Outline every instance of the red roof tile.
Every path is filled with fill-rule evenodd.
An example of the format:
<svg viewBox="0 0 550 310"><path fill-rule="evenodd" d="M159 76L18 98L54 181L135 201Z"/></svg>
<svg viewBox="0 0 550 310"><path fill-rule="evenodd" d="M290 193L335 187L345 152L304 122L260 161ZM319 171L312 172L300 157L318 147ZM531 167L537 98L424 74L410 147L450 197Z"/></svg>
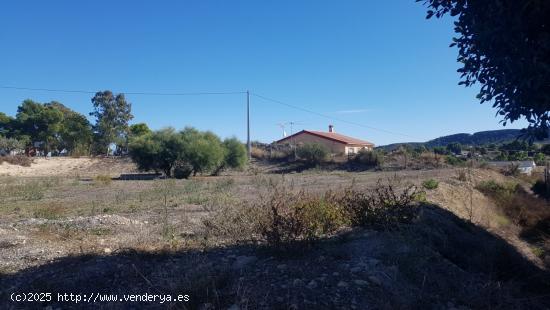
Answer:
<svg viewBox="0 0 550 310"><path fill-rule="evenodd" d="M354 138L333 132L326 132L306 130L301 131L292 135L276 141L276 143L282 142L294 136L304 133L314 135L319 137L346 144L361 145L365 145L374 146L374 144L370 142Z"/></svg>

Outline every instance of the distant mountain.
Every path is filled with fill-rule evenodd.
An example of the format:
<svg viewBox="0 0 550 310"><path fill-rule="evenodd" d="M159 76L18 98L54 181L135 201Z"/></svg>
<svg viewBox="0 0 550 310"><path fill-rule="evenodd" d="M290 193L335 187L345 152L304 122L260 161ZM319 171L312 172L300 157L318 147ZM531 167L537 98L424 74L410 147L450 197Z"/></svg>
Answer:
<svg viewBox="0 0 550 310"><path fill-rule="evenodd" d="M412 147L417 147L423 145L428 148L440 146L445 146L451 143L459 143L463 145L470 145L475 146L494 143L497 144L512 141L519 137L521 133L521 129L504 129L500 130L483 131L474 133L475 134L462 133L444 136L425 142L415 142L397 143L381 146L378 148L390 151L398 148L403 145L408 145Z"/></svg>

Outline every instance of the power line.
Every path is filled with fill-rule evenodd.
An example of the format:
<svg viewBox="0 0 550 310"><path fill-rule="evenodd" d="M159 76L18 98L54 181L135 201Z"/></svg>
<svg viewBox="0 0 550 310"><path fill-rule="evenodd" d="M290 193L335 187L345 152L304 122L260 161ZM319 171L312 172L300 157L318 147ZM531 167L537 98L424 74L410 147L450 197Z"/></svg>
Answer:
<svg viewBox="0 0 550 310"><path fill-rule="evenodd" d="M254 93L252 95L264 100L276 103L298 110L309 113L329 119L365 128L378 131L395 135L403 136L411 138L416 139L416 137L401 133L390 131L383 129L370 126L363 124L334 117L321 113L311 110L290 104L274 99L267 97Z"/></svg>
<svg viewBox="0 0 550 310"><path fill-rule="evenodd" d="M117 91L126 95L140 95L163 96L186 96L209 95L221 95L242 94L246 94L246 91L215 92L178 92L174 93L154 92L133 92ZM98 91L79 90L59 89L37 88L22 87L4 86L0 86L0 88L5 89L23 90L34 91L60 92L65 93L77 93L94 94Z"/></svg>

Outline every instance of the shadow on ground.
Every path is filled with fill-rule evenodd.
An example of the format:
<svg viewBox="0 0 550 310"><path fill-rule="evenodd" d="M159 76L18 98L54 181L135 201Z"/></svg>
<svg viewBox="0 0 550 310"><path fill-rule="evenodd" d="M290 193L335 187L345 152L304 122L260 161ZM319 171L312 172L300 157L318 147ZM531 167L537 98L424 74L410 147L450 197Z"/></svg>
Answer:
<svg viewBox="0 0 550 310"><path fill-rule="evenodd" d="M238 245L214 248L202 251L186 251L151 253L123 250L106 255L78 255L62 258L48 264L19 271L15 274L3 275L0 280L0 309L40 308L74 308L95 309L99 307L110 309L128 308L213 309L284 309L393 309L397 308L438 309L460 308L543 309L550 307L549 275L528 261L505 241L439 207L431 205L424 206L417 222L396 231L353 230L318 242L313 245L299 245L282 252L255 245ZM117 294L120 300L124 294L190 295L187 302L130 302L59 302L56 293L91 294ZM51 302L10 302L10 293L26 293L52 292Z"/></svg>

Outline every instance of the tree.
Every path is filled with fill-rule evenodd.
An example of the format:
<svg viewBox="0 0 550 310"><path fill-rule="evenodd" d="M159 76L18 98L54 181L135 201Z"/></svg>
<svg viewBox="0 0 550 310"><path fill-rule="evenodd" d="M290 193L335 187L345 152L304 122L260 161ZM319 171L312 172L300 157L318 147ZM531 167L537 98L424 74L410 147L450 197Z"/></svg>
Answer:
<svg viewBox="0 0 550 310"><path fill-rule="evenodd" d="M457 142L448 144L446 148L448 152L456 154L460 154L462 150L462 145L459 143L455 143Z"/></svg>
<svg viewBox="0 0 550 310"><path fill-rule="evenodd" d="M16 121L17 133L23 140L27 140L31 143L38 142L43 143L43 148L46 152L56 147L59 141L63 118L63 113L57 108L50 106L46 106L31 100L25 100L18 108L15 123Z"/></svg>
<svg viewBox="0 0 550 310"><path fill-rule="evenodd" d="M96 123L93 128L95 133L95 141L98 152L107 154L110 144L115 143L119 146L127 143L128 127L128 122L134 117L131 113L131 103L126 101L124 94L113 94L111 91L107 90L102 92L97 92L91 100L95 110L89 114L96 118Z"/></svg>
<svg viewBox="0 0 550 310"><path fill-rule="evenodd" d="M55 108L62 112L63 116L63 121L60 130L59 150L65 149L74 155L78 155L89 154L91 144L93 137L92 126L85 116L73 110L58 102L54 101L44 105L46 106Z"/></svg>
<svg viewBox="0 0 550 310"><path fill-rule="evenodd" d="M0 112L0 136L6 136L10 137L13 132L13 129L14 119L4 113Z"/></svg>
<svg viewBox="0 0 550 310"><path fill-rule="evenodd" d="M198 173L207 172L220 166L224 159L225 155L225 150L219 137L213 133L208 131L206 132L201 132L193 128L188 127L181 132L185 145L185 161L191 165L194 176Z"/></svg>
<svg viewBox="0 0 550 310"><path fill-rule="evenodd" d="M179 162L184 160L185 151L184 142L181 135L175 132L174 128L169 128L135 137L129 144L129 153L131 158L137 165L140 170L153 170L157 172L162 171L168 177L172 176L173 169Z"/></svg>
<svg viewBox="0 0 550 310"><path fill-rule="evenodd" d="M443 155L447 155L449 153L446 148L441 146L436 146L438 147L433 147L433 152L436 154Z"/></svg>
<svg viewBox="0 0 550 310"><path fill-rule="evenodd" d="M536 153L533 159L537 165L541 165L542 166L546 164L546 157L544 153Z"/></svg>
<svg viewBox="0 0 550 310"><path fill-rule="evenodd" d="M313 165L317 165L326 160L329 154L329 150L323 145L316 143L306 143L299 146L296 150L297 157L303 160L307 163Z"/></svg>
<svg viewBox="0 0 550 310"><path fill-rule="evenodd" d="M132 139L129 144L129 154L140 170L149 170L162 171L167 177L178 176L186 177L192 173L194 174L213 171L223 165L225 168L225 160L228 160L227 167L231 167L240 163L241 158L234 158L229 161L225 154L234 153L234 157L239 157L240 150L230 150L225 148L219 137L210 132L202 132L192 128L187 128L180 132L176 132L173 128L169 128L138 136Z"/></svg>
<svg viewBox="0 0 550 310"><path fill-rule="evenodd" d="M226 168L241 168L245 166L247 162L247 153L244 144L240 142L237 138L233 137L234 138L228 138L223 141L224 152L225 156L220 166L219 166L214 170L213 175L218 175L220 171Z"/></svg>
<svg viewBox="0 0 550 310"><path fill-rule="evenodd" d="M138 124L134 124L129 127L129 133L131 137L136 137L141 136L146 134L150 134L152 132L147 125L148 124L142 123L136 123Z"/></svg>
<svg viewBox="0 0 550 310"><path fill-rule="evenodd" d="M503 118L502 123L513 122L523 117L530 123L528 131L534 138L547 138L550 125L550 56L550 26L549 22L550 10L550 1L546 0L485 0L481 1L467 0L416 0L424 3L428 7L427 18L434 16L440 18L448 13L452 16L458 16L454 29L457 34L450 46L457 46L459 52L458 61L463 67L457 70L461 75L462 80L459 84L469 86L479 83L481 87L477 97L481 103L492 102L497 111Z"/></svg>
<svg viewBox="0 0 550 310"><path fill-rule="evenodd" d="M224 160L225 166L232 168L241 168L245 166L247 162L247 154L246 149L243 143L234 137L230 138L224 140L223 145L225 147L226 151Z"/></svg>

